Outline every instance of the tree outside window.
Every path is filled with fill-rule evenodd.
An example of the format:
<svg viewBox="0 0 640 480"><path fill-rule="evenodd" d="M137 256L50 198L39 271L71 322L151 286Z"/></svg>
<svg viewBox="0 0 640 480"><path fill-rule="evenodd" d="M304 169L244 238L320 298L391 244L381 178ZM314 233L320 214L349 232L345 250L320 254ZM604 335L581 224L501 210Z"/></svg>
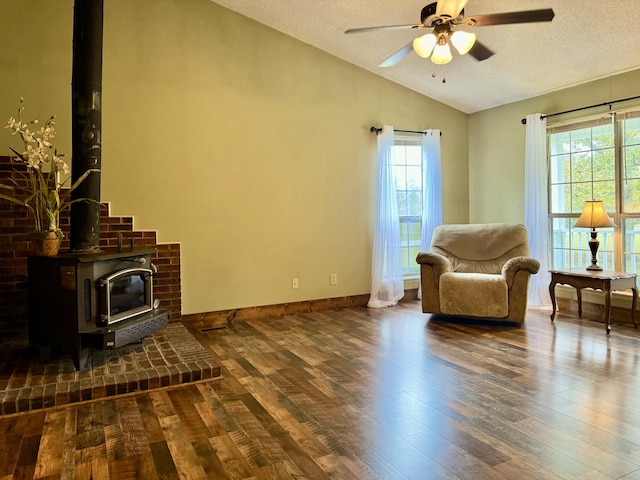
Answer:
<svg viewBox="0 0 640 480"><path fill-rule="evenodd" d="M640 242L640 112L627 113L605 118L548 128L549 140L549 190L551 263L553 268L579 268L589 266L591 256L588 246L589 230L573 226L582 211L586 200L603 200L606 209L616 224L616 228L598 229L599 248L597 261L604 269L637 273L639 268Z"/></svg>
<svg viewBox="0 0 640 480"><path fill-rule="evenodd" d="M419 266L415 260L420 249L422 216L423 179L422 164L422 139L408 136L396 135L392 155L393 170L396 187L399 213L401 242L404 276L410 276L419 275Z"/></svg>

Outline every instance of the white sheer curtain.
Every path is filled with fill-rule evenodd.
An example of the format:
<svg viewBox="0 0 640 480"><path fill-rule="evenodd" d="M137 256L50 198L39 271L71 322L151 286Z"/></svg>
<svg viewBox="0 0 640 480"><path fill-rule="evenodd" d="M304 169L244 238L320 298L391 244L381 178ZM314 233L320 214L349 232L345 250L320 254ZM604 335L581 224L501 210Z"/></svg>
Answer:
<svg viewBox="0 0 640 480"><path fill-rule="evenodd" d="M372 280L371 291L368 307L373 308L381 308L394 305L404 296L404 284L401 249L399 221L399 215L392 164L392 148L394 144L394 131L392 126L384 125L381 134L377 135L378 161L377 202L372 255Z"/></svg>
<svg viewBox="0 0 640 480"><path fill-rule="evenodd" d="M437 226L442 224L442 195L440 129L430 129L423 135L422 148L423 176L423 200L421 242L420 251L428 251L430 247L433 231ZM419 286L418 293L418 298L421 298L421 286Z"/></svg>
<svg viewBox="0 0 640 480"><path fill-rule="evenodd" d="M423 206L422 219L421 250L426 251L429 249L434 228L442 223L442 195L440 130L433 129L428 131L423 135L422 150L423 172Z"/></svg>
<svg viewBox="0 0 640 480"><path fill-rule="evenodd" d="M538 274L531 276L529 289L528 306L538 308L551 306L551 302L548 289L550 278L548 271L550 267L549 232L548 219L547 166L547 150L546 121L539 113L527 115L526 120L525 169L525 225L527 229L531 256L540 261L540 269Z"/></svg>

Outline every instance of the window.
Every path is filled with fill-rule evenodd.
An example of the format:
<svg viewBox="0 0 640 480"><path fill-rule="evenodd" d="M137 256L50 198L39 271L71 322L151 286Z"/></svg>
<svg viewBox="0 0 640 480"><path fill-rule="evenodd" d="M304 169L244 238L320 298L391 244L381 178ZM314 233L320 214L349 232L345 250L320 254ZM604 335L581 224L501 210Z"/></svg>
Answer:
<svg viewBox="0 0 640 480"><path fill-rule="evenodd" d="M395 181L399 213L401 244L403 263L403 272L405 276L419 275L419 266L415 260L420 250L422 218L423 179L422 162L422 137L406 136L396 134L392 154L393 172Z"/></svg>
<svg viewBox="0 0 640 480"><path fill-rule="evenodd" d="M616 225L615 228L598 229L598 238L600 245L598 252L598 263L603 269L639 273L640 267L640 112L628 112L609 117L562 126L548 128L549 162L549 191L551 263L553 268L576 268L585 267L591 263L591 254L587 244L591 234L588 229L573 227L587 199L603 200L607 211Z"/></svg>

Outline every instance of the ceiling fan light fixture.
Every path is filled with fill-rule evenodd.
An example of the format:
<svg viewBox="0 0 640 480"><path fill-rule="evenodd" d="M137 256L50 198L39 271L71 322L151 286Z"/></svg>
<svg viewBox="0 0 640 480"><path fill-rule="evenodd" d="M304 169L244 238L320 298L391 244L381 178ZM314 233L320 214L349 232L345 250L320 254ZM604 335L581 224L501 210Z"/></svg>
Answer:
<svg viewBox="0 0 640 480"><path fill-rule="evenodd" d="M483 61L491 57L494 53L480 42L476 41L475 35L464 31L458 32L457 27L474 27L528 23L549 22L556 16L552 8L526 10L480 15L475 15L465 18L464 8L468 0L433 0L420 11L420 23L354 28L346 30L345 34L375 31L380 30L398 29L418 31L429 28L433 29L432 34L423 35L406 44L399 50L380 63L378 67L387 67L394 66L413 50L421 57L430 58L434 64L445 64L452 61L450 41L461 56L467 53L477 61Z"/></svg>
<svg viewBox="0 0 640 480"><path fill-rule="evenodd" d="M413 47L415 52L420 56L424 58L428 58L431 54L437 42L437 38L435 34L429 33L422 36L418 37L413 40Z"/></svg>
<svg viewBox="0 0 640 480"><path fill-rule="evenodd" d="M431 61L436 64L446 64L452 61L452 57L451 50L447 42L439 42L435 47L431 56Z"/></svg>
<svg viewBox="0 0 640 480"><path fill-rule="evenodd" d="M475 43L476 38L475 34L463 31L456 31L451 35L450 40L451 42L461 56L469 52Z"/></svg>

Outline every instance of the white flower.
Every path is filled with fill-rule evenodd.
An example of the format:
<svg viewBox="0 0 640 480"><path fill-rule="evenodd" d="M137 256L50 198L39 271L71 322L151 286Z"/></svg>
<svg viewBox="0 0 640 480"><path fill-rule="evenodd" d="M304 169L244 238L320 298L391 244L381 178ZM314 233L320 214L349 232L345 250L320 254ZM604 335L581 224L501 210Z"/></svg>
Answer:
<svg viewBox="0 0 640 480"><path fill-rule="evenodd" d="M13 134L14 135L20 131L23 127L23 123L17 120L12 117L10 117L5 128L11 129L10 130L12 135Z"/></svg>
<svg viewBox="0 0 640 480"><path fill-rule="evenodd" d="M55 137L55 131L54 127L55 123L51 120L55 117L51 117L51 118L45 125L45 126L40 128L39 133L40 137L45 141L47 142Z"/></svg>
<svg viewBox="0 0 640 480"><path fill-rule="evenodd" d="M22 137L25 142L32 142L35 140L34 133L29 130L24 126L23 127L20 131L20 133Z"/></svg>
<svg viewBox="0 0 640 480"><path fill-rule="evenodd" d="M23 154L27 161L29 167L37 169L39 168L40 160L38 152L31 144L27 144L27 150Z"/></svg>
<svg viewBox="0 0 640 480"><path fill-rule="evenodd" d="M34 217L36 231L58 230L58 216L61 210L68 207L71 203L70 194L89 174L100 170L91 169L73 182L67 190L61 190L62 186L69 180L70 167L62 160L63 154L58 154L50 142L56 136L54 116L50 117L43 126L32 131L27 126L38 124L37 119L27 123L22 121L23 101L21 97L18 112L18 118L10 117L5 126L12 135L19 134L25 149L22 153L10 148L16 155L15 160L26 167L23 177L24 181L17 184L0 184L2 191L1 198L22 206L26 207ZM66 178L62 182L60 173L64 173ZM14 196L4 192L16 192ZM78 199L89 202L93 199ZM44 168L41 164L48 164Z"/></svg>

